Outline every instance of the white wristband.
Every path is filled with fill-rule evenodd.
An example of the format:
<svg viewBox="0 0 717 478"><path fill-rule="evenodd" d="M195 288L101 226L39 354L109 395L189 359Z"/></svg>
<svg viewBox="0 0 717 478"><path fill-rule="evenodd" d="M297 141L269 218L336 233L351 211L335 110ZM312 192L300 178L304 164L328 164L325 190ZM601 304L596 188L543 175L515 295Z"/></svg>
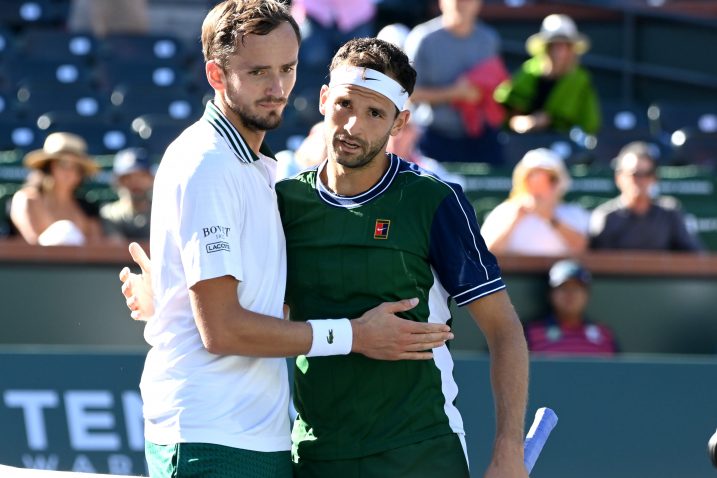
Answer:
<svg viewBox="0 0 717 478"><path fill-rule="evenodd" d="M312 320L306 321L312 326L312 343L310 351L305 356L310 357L338 355L345 355L351 352L353 335L352 332L352 327L349 319L323 319L321 320Z"/></svg>

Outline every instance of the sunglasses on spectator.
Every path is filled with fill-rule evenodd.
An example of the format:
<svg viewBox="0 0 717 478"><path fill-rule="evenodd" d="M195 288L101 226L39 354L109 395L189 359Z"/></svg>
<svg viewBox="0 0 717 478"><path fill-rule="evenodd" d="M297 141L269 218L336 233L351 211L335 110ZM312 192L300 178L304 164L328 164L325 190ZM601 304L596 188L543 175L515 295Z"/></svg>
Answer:
<svg viewBox="0 0 717 478"><path fill-rule="evenodd" d="M632 176L636 178L650 178L655 176L655 171L654 169L651 169L647 170L639 170L631 171L623 170L622 172L625 174Z"/></svg>

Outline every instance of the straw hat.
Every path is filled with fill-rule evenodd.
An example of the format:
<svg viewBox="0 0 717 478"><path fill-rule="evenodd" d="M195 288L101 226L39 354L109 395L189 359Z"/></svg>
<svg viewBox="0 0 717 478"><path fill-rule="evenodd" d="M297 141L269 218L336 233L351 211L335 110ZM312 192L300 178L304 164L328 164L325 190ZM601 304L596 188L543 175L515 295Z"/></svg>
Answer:
<svg viewBox="0 0 717 478"><path fill-rule="evenodd" d="M25 167L40 170L44 168L50 161L59 159L72 161L81 166L85 175L90 175L94 174L99 170L99 166L95 161L91 159L87 153L87 144L82 138L72 133L56 132L47 136L42 149L35 150L28 153L23 160Z"/></svg>
<svg viewBox="0 0 717 478"><path fill-rule="evenodd" d="M533 170L537 169L547 171L555 175L558 181L557 187L561 196L565 194L569 188L571 183L570 175L561 157L551 150L547 148L538 148L527 152L514 168L512 176L512 189L510 195L511 198L519 197L527 193L526 180L529 173Z"/></svg>
<svg viewBox="0 0 717 478"><path fill-rule="evenodd" d="M577 28L573 20L569 16L562 14L551 14L544 18L539 32L530 36L526 42L526 50L530 55L535 56L545 52L547 44L554 41L567 41L572 43L574 51L580 56L590 49L590 41L586 36L578 32Z"/></svg>

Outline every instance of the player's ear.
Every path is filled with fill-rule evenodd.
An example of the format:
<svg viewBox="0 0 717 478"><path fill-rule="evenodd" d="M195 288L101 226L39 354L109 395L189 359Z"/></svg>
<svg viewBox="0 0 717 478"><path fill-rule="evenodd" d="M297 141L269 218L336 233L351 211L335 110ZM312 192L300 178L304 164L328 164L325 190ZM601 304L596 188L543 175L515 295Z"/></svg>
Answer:
<svg viewBox="0 0 717 478"><path fill-rule="evenodd" d="M326 106L325 106L328 99L329 93L329 89L328 85L322 85L322 87L320 93L319 110L322 115L325 115Z"/></svg>
<svg viewBox="0 0 717 478"><path fill-rule="evenodd" d="M226 79L224 71L222 67L214 60L209 60L205 65L205 71L207 79L211 87L215 90L224 90L225 88Z"/></svg>
<svg viewBox="0 0 717 478"><path fill-rule="evenodd" d="M392 127L390 133L393 136L397 135L401 130L408 122L410 118L410 110L403 110L397 115L395 119Z"/></svg>

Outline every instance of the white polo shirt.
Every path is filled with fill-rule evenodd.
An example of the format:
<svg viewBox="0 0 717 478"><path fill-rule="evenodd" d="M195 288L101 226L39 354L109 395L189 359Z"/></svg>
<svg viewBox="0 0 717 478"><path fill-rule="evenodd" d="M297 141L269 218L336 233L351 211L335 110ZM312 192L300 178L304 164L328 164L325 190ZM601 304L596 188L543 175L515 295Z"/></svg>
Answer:
<svg viewBox="0 0 717 478"><path fill-rule="evenodd" d="M155 316L145 326L145 339L152 347L148 354L141 381L146 437L152 443L202 442L260 451L290 450L290 427L288 415L289 389L285 359L213 355L204 348L191 311L188 289L199 281L229 275L240 281L237 292L240 304L248 310L281 318L286 276L285 242L274 189L276 161L266 156L254 154L225 116L210 101L201 120L186 129L167 149L156 175L153 194L150 248L153 265L153 286L155 297Z"/></svg>

